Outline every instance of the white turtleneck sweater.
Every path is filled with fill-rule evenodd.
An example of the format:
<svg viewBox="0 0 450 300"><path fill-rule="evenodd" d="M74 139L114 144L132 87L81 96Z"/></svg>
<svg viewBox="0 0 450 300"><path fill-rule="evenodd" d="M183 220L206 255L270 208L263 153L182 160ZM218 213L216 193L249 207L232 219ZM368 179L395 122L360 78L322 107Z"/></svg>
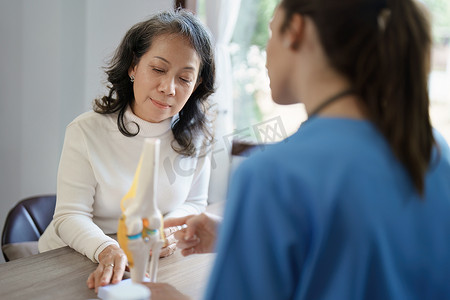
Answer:
<svg viewBox="0 0 450 300"><path fill-rule="evenodd" d="M39 251L43 252L68 245L98 263L98 254L108 246L117 242L105 234L117 233L118 220L121 214L120 203L122 198L130 189L142 150L144 139L150 137L158 137L161 141L157 200L158 206L165 218L201 213L206 207L211 164L209 156L189 157L180 155L172 149L171 144L174 139L171 129L171 119L158 123L150 123L138 118L128 107L124 120L131 133L136 127L132 122L140 125L139 135L132 137L126 137L117 128L117 114L104 115L90 111L79 116L67 126L64 144L59 165L57 184L57 201L53 220L39 240Z"/></svg>

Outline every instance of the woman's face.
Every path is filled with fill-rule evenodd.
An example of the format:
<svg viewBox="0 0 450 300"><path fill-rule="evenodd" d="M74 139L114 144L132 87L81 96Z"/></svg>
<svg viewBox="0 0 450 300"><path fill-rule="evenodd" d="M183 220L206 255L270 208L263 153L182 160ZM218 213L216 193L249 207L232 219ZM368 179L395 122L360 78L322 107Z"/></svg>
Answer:
<svg viewBox="0 0 450 300"><path fill-rule="evenodd" d="M290 46L288 37L286 33L289 30L281 31L282 24L283 24L285 15L283 7L278 6L270 23L269 29L271 34L268 42L266 48L267 53L266 66L270 80L270 85L273 101L279 104L290 104L298 102L291 96L290 88L290 83L293 67L293 62L289 46Z"/></svg>
<svg viewBox="0 0 450 300"><path fill-rule="evenodd" d="M197 80L201 61L199 56L187 39L175 34L155 36L150 48L140 59L137 65L129 70L129 75L135 77L133 87L135 99L132 104L132 109L135 115L144 120L154 123L158 123L175 115L182 109L193 92L198 85Z"/></svg>

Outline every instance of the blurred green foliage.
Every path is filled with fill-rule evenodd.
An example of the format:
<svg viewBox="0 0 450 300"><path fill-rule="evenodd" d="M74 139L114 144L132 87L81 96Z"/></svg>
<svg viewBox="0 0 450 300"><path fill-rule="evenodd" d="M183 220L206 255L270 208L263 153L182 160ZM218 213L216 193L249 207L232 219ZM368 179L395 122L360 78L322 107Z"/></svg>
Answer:
<svg viewBox="0 0 450 300"><path fill-rule="evenodd" d="M257 10L257 17L255 26L255 30L254 34L252 38L252 44L257 45L260 49L264 49L269 38L269 30L268 25L273 15L276 6L279 0L259 0L259 4Z"/></svg>
<svg viewBox="0 0 450 300"><path fill-rule="evenodd" d="M450 39L450 0L421 0L427 7L430 11L432 16L432 22L433 34L434 42L448 44Z"/></svg>

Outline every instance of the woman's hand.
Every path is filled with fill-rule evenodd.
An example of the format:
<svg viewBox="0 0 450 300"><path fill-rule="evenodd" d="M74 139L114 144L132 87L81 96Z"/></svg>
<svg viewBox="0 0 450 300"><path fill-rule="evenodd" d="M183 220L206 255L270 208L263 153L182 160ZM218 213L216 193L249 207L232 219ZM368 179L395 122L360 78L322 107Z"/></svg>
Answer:
<svg viewBox="0 0 450 300"><path fill-rule="evenodd" d="M169 219L165 221L165 226L178 226L187 225L173 234L177 241L178 239L177 246L182 249L182 255L185 256L196 253L209 253L213 252L216 240L217 228L221 221L221 218L211 214L203 213L199 215L192 215L179 218Z"/></svg>
<svg viewBox="0 0 450 300"><path fill-rule="evenodd" d="M124 252L121 248L116 245L110 245L103 250L99 255L99 263L97 269L89 275L87 282L88 288L95 288L95 292L98 293L98 287L107 285L111 283L115 284L121 281L124 274L125 268L127 264L127 258Z"/></svg>

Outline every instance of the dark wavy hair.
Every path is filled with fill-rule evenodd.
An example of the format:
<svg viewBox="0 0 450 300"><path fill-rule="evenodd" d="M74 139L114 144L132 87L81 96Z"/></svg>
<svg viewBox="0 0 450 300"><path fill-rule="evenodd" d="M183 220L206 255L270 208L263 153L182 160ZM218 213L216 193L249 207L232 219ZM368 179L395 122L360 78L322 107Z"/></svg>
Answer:
<svg viewBox="0 0 450 300"><path fill-rule="evenodd" d="M429 115L428 77L431 45L430 25L427 16L414 0L282 0L280 5L287 14L283 30L287 28L293 15L297 14L309 16L317 27L320 40L330 63L335 69L349 79L355 92L362 100L368 109L371 121L376 125L388 142L397 159L405 166L415 187L419 193L423 195L425 174L430 164L432 148L435 143Z"/></svg>
<svg viewBox="0 0 450 300"><path fill-rule="evenodd" d="M202 136L208 145L212 143L212 136L210 124L210 120L207 115L209 107L208 98L215 90L215 67L214 56L210 33L193 14L185 10L177 9L178 10L161 12L153 15L147 20L136 24L126 33L105 71L107 75L109 93L94 101L94 111L103 114L109 114L118 112L117 125L122 134L129 137L136 136L139 132L139 125L136 132L131 132L127 129L124 119L124 114L127 108L134 100L133 86L128 74L128 70L138 64L140 59L150 48L154 39L160 35L177 34L187 39L198 54L201 60L198 78L201 82L189 98L187 102L178 115L178 119L172 124L172 131L175 139L171 147L180 154L188 156L194 156L198 151L196 144L197 137Z"/></svg>

